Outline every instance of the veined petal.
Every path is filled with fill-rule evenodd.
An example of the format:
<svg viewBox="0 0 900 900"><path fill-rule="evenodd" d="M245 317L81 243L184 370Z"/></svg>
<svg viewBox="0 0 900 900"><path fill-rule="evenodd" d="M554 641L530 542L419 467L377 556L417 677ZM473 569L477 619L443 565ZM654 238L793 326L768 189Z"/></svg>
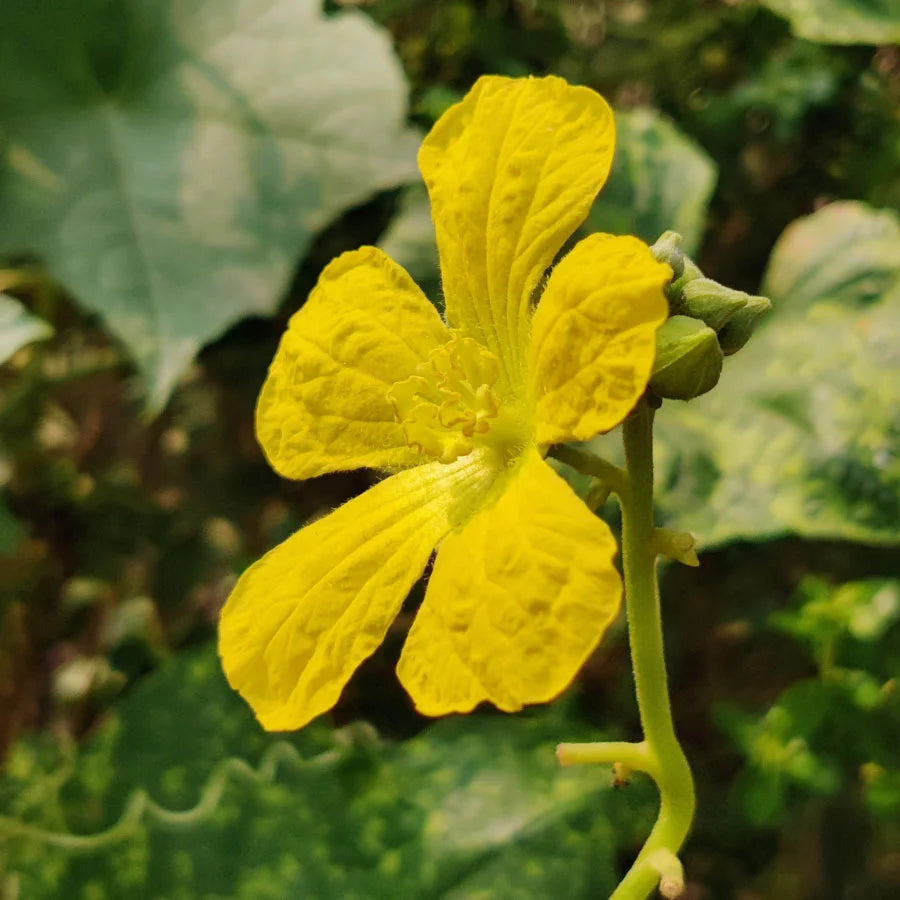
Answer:
<svg viewBox="0 0 900 900"><path fill-rule="evenodd" d="M472 455L451 465L432 463L402 472L383 481L329 515L304 528L270 552L244 573L225 605L220 622L219 651L229 683L246 698L266 730L297 729L334 705L351 674L379 645L408 592L423 570L434 546L467 511L465 506L477 503L492 475L481 457Z"/></svg>
<svg viewBox="0 0 900 900"><path fill-rule="evenodd" d="M502 710L517 711L523 704L549 701L567 687L620 608L621 580L613 564L617 545L606 523L595 517L534 449L527 453L497 502L477 514L461 531L450 534L441 545L425 597L406 642L398 666L399 678L421 712L430 715L469 711L482 700L489 700Z"/></svg>
<svg viewBox="0 0 900 900"><path fill-rule="evenodd" d="M655 260L647 246L637 238L595 234L583 240L553 269L534 317L530 360L531 380L537 404L537 442L542 445L573 440L586 440L621 423L646 388L654 360L656 330L667 318L668 307L663 288L672 275L670 267Z"/></svg>
<svg viewBox="0 0 900 900"><path fill-rule="evenodd" d="M438 120L419 151L419 165L430 194L440 256L448 322L479 340L503 361L507 389L517 389L523 381L528 342L531 296L544 272L567 239L583 221L610 168L614 147L613 115L602 96L587 88L570 86L558 77L515 79L487 75L479 80L467 96Z"/></svg>
<svg viewBox="0 0 900 900"><path fill-rule="evenodd" d="M406 272L377 248L366 247L340 255L325 268L305 304L291 319L261 392L256 411L256 433L271 465L285 477L303 479L328 472L367 467L401 467L418 464L422 457L408 445L407 436L397 421L387 394L394 384L410 376L418 365L450 337L439 315Z"/></svg>

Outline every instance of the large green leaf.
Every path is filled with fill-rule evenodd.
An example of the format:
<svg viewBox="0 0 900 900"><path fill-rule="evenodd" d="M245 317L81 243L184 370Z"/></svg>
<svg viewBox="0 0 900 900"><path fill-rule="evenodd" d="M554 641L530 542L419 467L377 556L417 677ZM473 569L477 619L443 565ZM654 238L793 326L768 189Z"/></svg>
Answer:
<svg viewBox="0 0 900 900"><path fill-rule="evenodd" d="M24 834L13 838L10 822L0 819L0 846L5 850L5 867L28 898L194 898L208 900L301 897L305 900L504 897L576 900L607 896L614 882L614 834L606 808L610 772L601 768L560 769L554 756L554 741L590 736L557 706L534 716L471 716L440 722L406 744L383 743L363 730L337 732L316 725L287 740L264 735L223 680L215 653L208 650L179 657L138 687L75 760L73 778L60 799L45 773L47 768L34 745L21 745L13 752L0 793L5 812L49 828L94 832L113 823L135 786L144 786L155 801L178 808L201 805L188 815L132 814L120 839L96 850L63 851ZM254 777L242 759L259 768ZM133 811L144 802L131 800Z"/></svg>
<svg viewBox="0 0 900 900"><path fill-rule="evenodd" d="M788 228L773 250L762 290L777 300L776 312L802 313L822 298L835 298L851 309L858 309L892 296L900 285L900 228L897 214L891 210L875 210L858 203L842 202L823 207L816 215L800 219Z"/></svg>
<svg viewBox="0 0 900 900"><path fill-rule="evenodd" d="M702 240L708 204L716 182L716 167L705 152L684 135L668 120L651 110L641 109L616 114L617 138L616 155L610 177L592 209L587 224L591 231L602 231L619 234L634 234L651 244L667 229L682 233L686 252L694 253Z"/></svg>
<svg viewBox="0 0 900 900"><path fill-rule="evenodd" d="M888 44L900 41L900 0L761 0L765 5L790 21L792 28L797 35L808 40L834 44Z"/></svg>
<svg viewBox="0 0 900 900"><path fill-rule="evenodd" d="M746 347L727 361L721 382L711 393L687 404L667 403L658 415L660 504L667 518L695 533L706 546L737 538L752 539L792 532L809 537L842 538L874 543L900 542L900 218L893 212L878 212L858 202L838 202L794 223L783 234L774 250L763 288L775 303L773 313Z"/></svg>
<svg viewBox="0 0 900 900"><path fill-rule="evenodd" d="M197 349L241 316L272 311L298 258L315 232L342 210L380 189L415 178L415 135L405 129L406 84L386 35L358 12L324 17L318 0L87 0L78 3L4 1L0 58L0 113L5 131L5 172L0 170L0 242L6 251L39 253L53 273L129 347L149 385L151 405L158 408Z"/></svg>
<svg viewBox="0 0 900 900"><path fill-rule="evenodd" d="M27 344L50 336L54 331L49 324L28 312L19 301L5 294L0 294L0 364L4 363L19 349Z"/></svg>

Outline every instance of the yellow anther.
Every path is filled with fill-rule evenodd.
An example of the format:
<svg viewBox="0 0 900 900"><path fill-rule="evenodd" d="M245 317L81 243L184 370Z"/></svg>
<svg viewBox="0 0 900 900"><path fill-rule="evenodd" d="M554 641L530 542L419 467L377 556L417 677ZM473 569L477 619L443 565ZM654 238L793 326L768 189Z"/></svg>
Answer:
<svg viewBox="0 0 900 900"><path fill-rule="evenodd" d="M404 427L409 444L426 455L448 463L474 450L474 436L489 433L490 421L499 413L499 401L494 390L500 367L495 356L471 338L462 337L454 332L448 342L431 353L427 361L419 365L412 376L394 385L388 395L394 407L397 421Z"/></svg>

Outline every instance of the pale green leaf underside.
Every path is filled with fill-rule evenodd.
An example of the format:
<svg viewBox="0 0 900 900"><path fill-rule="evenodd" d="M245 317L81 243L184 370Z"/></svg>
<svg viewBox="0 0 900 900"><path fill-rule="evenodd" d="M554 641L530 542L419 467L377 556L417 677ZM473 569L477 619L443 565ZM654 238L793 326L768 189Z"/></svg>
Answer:
<svg viewBox="0 0 900 900"><path fill-rule="evenodd" d="M151 405L159 408L196 350L241 316L272 311L298 258L316 231L341 211L379 189L414 179L417 136L405 129L406 85L386 35L357 12L323 17L319 0L127 0L114 4L93 0L72 4L38 1L4 6L4 33L15 36L0 55L0 112L6 129L0 194L0 250L38 253L54 274L128 346L148 383Z"/></svg>
<svg viewBox="0 0 900 900"><path fill-rule="evenodd" d="M702 241L708 204L717 178L715 165L703 150L683 134L668 120L648 108L616 113L617 141L616 154L611 174L588 218L587 226L590 230L622 234L633 234L652 244L665 230L674 230L683 235L685 252L694 253Z"/></svg>
<svg viewBox="0 0 900 900"><path fill-rule="evenodd" d="M404 190L398 211L379 243L379 247L390 257L406 269L420 287L430 296L434 296L439 285L439 260L428 197L424 184L414 184Z"/></svg>
<svg viewBox="0 0 900 900"><path fill-rule="evenodd" d="M230 771L220 798L191 822L138 824L130 838L88 854L73 854L22 839L4 843L4 872L30 900L88 897L101 900L129 897L256 900L295 897L305 900L452 900L475 897L578 900L607 896L614 885L615 835L606 812L610 771L601 767L559 768L554 752L555 740L597 738L556 706L530 717L473 716L443 721L404 744L383 743L314 725L287 739L262 733L242 701L227 687L214 651L183 653L136 688L79 753L63 796L20 786L42 784L40 756L27 743L15 748L8 763L9 779L1 784L4 812L57 831L66 819L71 829L90 834L115 821L135 787L145 787L156 802L170 808L190 809L225 766ZM223 763L230 758L246 760L261 777L247 776L247 763Z"/></svg>
<svg viewBox="0 0 900 900"><path fill-rule="evenodd" d="M808 40L833 44L888 44L900 41L900 0L761 0L765 5L790 21L792 28L797 35Z"/></svg>
<svg viewBox="0 0 900 900"><path fill-rule="evenodd" d="M49 337L53 332L52 326L28 312L19 301L5 294L0 294L0 364L4 363L20 348L34 341Z"/></svg>
<svg viewBox="0 0 900 900"><path fill-rule="evenodd" d="M720 384L709 394L687 404L667 403L658 415L660 505L667 518L696 533L705 547L739 538L753 539L787 533L881 544L900 543L900 224L896 213L874 210L858 202L835 203L791 225L776 244L764 286L774 302L774 312L745 348L727 360Z"/></svg>

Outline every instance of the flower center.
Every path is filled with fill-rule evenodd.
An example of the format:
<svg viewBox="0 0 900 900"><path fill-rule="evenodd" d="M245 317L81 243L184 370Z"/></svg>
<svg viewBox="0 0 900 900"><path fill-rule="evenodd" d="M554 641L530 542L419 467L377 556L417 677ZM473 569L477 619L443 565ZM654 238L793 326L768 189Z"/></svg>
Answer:
<svg viewBox="0 0 900 900"><path fill-rule="evenodd" d="M451 338L446 344L432 351L427 360L419 365L412 376L394 385L387 395L394 407L397 420L404 428L409 444L430 457L449 463L471 452L474 448L476 435L485 435L490 429L490 420L496 418L500 404L494 388L499 374L498 358L472 339L451 331Z"/></svg>

